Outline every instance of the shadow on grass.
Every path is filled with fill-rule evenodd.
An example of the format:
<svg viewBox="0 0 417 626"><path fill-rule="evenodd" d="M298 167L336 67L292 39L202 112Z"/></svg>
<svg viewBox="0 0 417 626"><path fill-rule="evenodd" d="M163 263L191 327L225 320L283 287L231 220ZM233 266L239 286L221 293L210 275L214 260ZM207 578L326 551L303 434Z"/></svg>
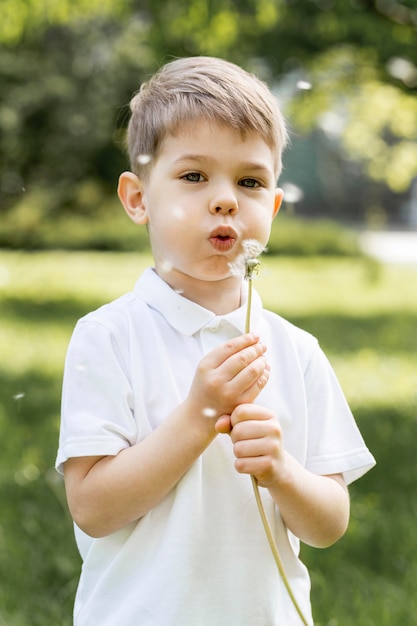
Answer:
<svg viewBox="0 0 417 626"><path fill-rule="evenodd" d="M320 314L286 317L292 323L310 332L318 338L324 350L336 353L344 353L366 348L375 348L386 353L403 352L417 353L417 334L415 330L417 323L417 316L410 313L390 313L363 317L335 314ZM11 297L3 299L1 309L1 316L28 324L45 323L57 323L73 326L79 318L102 305L103 301L95 299L88 300L84 299L78 301L72 298L58 299L50 299L42 298L36 299Z"/></svg>
<svg viewBox="0 0 417 626"><path fill-rule="evenodd" d="M80 560L74 544L71 521L67 512L62 484L53 469L58 440L61 382L60 373L48 375L39 369L16 376L0 370L0 434L2 442L0 466L0 620L10 626L67 626L71 624L72 605L79 572ZM313 602L318 626L327 625L332 617L344 626L363 624L370 626L412 625L417 611L415 588L417 553L415 530L417 511L417 465L415 461L415 443L417 439L417 406L411 405L400 407L356 407L355 414L365 439L378 461L377 467L351 487L352 515L349 533L335 546L325 551L303 548L303 555L313 573ZM333 315L300 316L290 320L317 336L325 350L342 353L375 346L379 351L416 354L417 350L416 316L399 313L362 318ZM34 301L15 298L2 303L3 314L34 325L45 322L73 325L77 319L101 303L67 299Z"/></svg>
<svg viewBox="0 0 417 626"><path fill-rule="evenodd" d="M74 324L81 317L102 305L103 301L83 299L79 301L73 298L53 299L42 298L32 299L27 297L15 297L3 298L1 305L1 317L23 322L26 324L42 321L42 323L51 323Z"/></svg>
<svg viewBox="0 0 417 626"><path fill-rule="evenodd" d="M51 626L55 624L66 626L71 624L73 599L79 571L79 560L72 534L72 525L66 506L63 483L53 468L58 440L59 414L61 381L59 377L46 376L38 372L30 372L18 377L0 371L0 434L2 442L2 453L0 457L0 581L0 622L13 626Z"/></svg>
<svg viewBox="0 0 417 626"><path fill-rule="evenodd" d="M318 624L328 624L331 617L341 620L336 622L347 626L361 624L376 626L395 624L414 626L417 612L417 598L415 592L415 579L417 572L417 545L415 539L415 530L417 511L417 465L415 461L415 443L417 439L417 407L415 403L404 408L388 407L376 411L371 408L360 408L356 412L361 431L377 460L377 466L350 487L352 509L350 527L345 537L334 546L324 551L303 547L302 552L304 559L313 573L313 603Z"/></svg>
<svg viewBox="0 0 417 626"><path fill-rule="evenodd" d="M295 316L288 318L291 322L316 336L324 350L339 354L369 348L374 348L384 353L407 352L417 354L417 335L415 331L417 324L417 316L409 313L391 313L364 317L356 317L333 314L318 314L306 316Z"/></svg>

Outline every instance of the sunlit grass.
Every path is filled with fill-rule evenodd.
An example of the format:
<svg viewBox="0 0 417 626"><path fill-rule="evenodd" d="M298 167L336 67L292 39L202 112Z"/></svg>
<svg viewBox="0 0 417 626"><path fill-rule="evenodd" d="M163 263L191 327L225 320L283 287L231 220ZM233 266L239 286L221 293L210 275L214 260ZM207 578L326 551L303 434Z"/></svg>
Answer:
<svg viewBox="0 0 417 626"><path fill-rule="evenodd" d="M407 354L387 355L379 353L375 350L364 349L348 357L344 356L330 355L330 359L349 402L353 409L358 406L369 405L376 407L391 404L401 407L413 405L417 413L417 354Z"/></svg>
<svg viewBox="0 0 417 626"><path fill-rule="evenodd" d="M255 286L263 297L264 305L316 335L333 365L368 444L378 461L377 467L352 487L352 520L346 537L326 552L303 548L303 555L312 572L313 604L317 626L371 626L414 625L417 608L415 593L415 565L417 558L414 527L417 513L415 447L417 429L417 268L379 266L365 259L295 258L265 256ZM0 626L69 626L80 563L74 544L62 483L53 469L58 439L61 383L66 349L77 318L132 289L142 270L151 264L151 256L131 253L0 252L0 433L2 440L0 465Z"/></svg>
<svg viewBox="0 0 417 626"><path fill-rule="evenodd" d="M263 262L263 268L256 281L256 287L264 296L265 306L280 313L285 316L297 314L310 315L323 312L348 314L356 317L395 312L417 312L417 267L380 266L368 259L312 258L301 258L295 259L275 257L266 257Z"/></svg>
<svg viewBox="0 0 417 626"><path fill-rule="evenodd" d="M348 397L353 403L393 401L401 401L414 395L417 384L415 377L415 354L406 353L393 337L394 354L385 354L380 345L366 344L373 339L366 327L362 332L362 346L352 354L337 356L347 348L353 321L380 315L417 314L417 268L377 266L363 259L292 259L276 257L264 257L259 275L255 280L255 286L261 294L266 306L302 326L316 334L330 357ZM22 372L42 364L42 368L49 371L61 371L70 334L78 317L132 289L139 275L152 261L150 255L98 253L69 253L65 252L31 253L0 252L0 295L2 302L0 341L4 354L14 354L8 365L9 371ZM334 349L336 338L327 338L328 322L324 319L322 335L317 316L340 314L338 346ZM386 342L390 333L403 337L397 323L388 321L381 331ZM416 341L417 335L408 341Z"/></svg>
<svg viewBox="0 0 417 626"><path fill-rule="evenodd" d="M131 289L142 270L151 264L151 256L132 253L109 253L87 252L72 253L55 251L35 253L13 252L1 251L0 256L0 297L15 297L41 302L49 299L60 300L70 297L75 301L90 301L105 302Z"/></svg>
<svg viewBox="0 0 417 626"><path fill-rule="evenodd" d="M293 258L264 256L260 273L255 282L255 287L262 293L266 306L284 315L300 312L311 314L319 311L352 313L359 315L397 311L417 311L417 271L414 267L380 266L372 261L363 259L324 258ZM0 255L0 296L5 297L15 296L41 301L48 297L60 299L70 295L76 301L88 300L107 301L131 289L142 270L153 263L150 256L132 253L66 252L27 253L2 251Z"/></svg>

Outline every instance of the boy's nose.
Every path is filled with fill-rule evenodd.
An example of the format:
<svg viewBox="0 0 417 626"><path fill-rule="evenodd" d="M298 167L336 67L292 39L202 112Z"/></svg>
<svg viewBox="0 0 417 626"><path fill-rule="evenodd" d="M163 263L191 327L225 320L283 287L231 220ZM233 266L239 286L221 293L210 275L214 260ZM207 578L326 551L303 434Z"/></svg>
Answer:
<svg viewBox="0 0 417 626"><path fill-rule="evenodd" d="M212 198L210 205L210 213L215 214L220 213L224 215L228 214L233 215L238 212L238 203L236 198L234 194L230 192L226 193L219 194Z"/></svg>

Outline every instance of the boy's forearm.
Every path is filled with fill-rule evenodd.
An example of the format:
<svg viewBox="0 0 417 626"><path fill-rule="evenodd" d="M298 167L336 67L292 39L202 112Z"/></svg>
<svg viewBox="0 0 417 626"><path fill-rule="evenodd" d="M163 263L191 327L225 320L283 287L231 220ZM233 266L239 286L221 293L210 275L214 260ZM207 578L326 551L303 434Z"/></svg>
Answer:
<svg viewBox="0 0 417 626"><path fill-rule="evenodd" d="M65 479L69 506L74 520L83 531L94 537L106 536L118 530L129 523L139 519L158 504L171 490L216 436L211 420L192 416L182 404L154 431L146 439L131 447L123 450L116 456L97 457L91 466L84 465L88 470L83 477L83 466L79 459L71 459L65 464Z"/></svg>
<svg viewBox="0 0 417 626"><path fill-rule="evenodd" d="M282 516L289 530L303 542L314 547L323 548L330 546L343 536L348 526L350 505L348 491L343 479L340 475L324 476L313 474L300 465L294 458L287 454L286 464L287 470L285 478L278 484L269 488L269 492L278 505Z"/></svg>

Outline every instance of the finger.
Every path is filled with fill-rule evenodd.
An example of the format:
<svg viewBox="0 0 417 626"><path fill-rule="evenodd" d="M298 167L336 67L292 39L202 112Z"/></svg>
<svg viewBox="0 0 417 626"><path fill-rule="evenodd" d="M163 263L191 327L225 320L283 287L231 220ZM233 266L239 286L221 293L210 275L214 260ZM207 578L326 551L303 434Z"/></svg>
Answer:
<svg viewBox="0 0 417 626"><path fill-rule="evenodd" d="M233 449L236 459L244 459L257 458L263 456L274 458L278 452L279 444L274 440L256 433L256 437L239 440L233 443Z"/></svg>
<svg viewBox="0 0 417 626"><path fill-rule="evenodd" d="M239 404L234 410L231 415L231 421L232 427L236 426L238 423L252 420L257 421L268 420L272 420L278 424L275 419L273 412L266 408L255 404L248 403L246 404Z"/></svg>
<svg viewBox="0 0 417 626"><path fill-rule="evenodd" d="M207 354L204 360L208 368L212 368L214 369L219 367L229 359L246 348L253 346L259 343L259 336L253 333L247 333L249 334L240 335L217 347Z"/></svg>
<svg viewBox="0 0 417 626"><path fill-rule="evenodd" d="M255 476L260 486L268 487L275 479L275 465L271 458L264 456L256 456L258 457L242 458L236 459L234 465L237 472L243 474L247 474Z"/></svg>
<svg viewBox="0 0 417 626"><path fill-rule="evenodd" d="M267 361L263 358L267 348L262 342L258 342L258 343L248 346L232 355L226 360L223 363L218 370L222 370L227 378L231 380L242 372L248 369L249 373L252 371L252 366L256 365L259 369L259 363L262 363L264 367ZM257 363L255 362L262 357L262 361Z"/></svg>
<svg viewBox="0 0 417 626"><path fill-rule="evenodd" d="M248 403L253 401L268 381L269 375L269 366L264 356L259 356L231 378L225 375L224 379L228 380L228 393L239 400L236 404Z"/></svg>
<svg viewBox="0 0 417 626"><path fill-rule="evenodd" d="M220 417L216 421L215 425L215 429L217 433L222 434L230 434L232 429L230 417L230 415L224 415Z"/></svg>
<svg viewBox="0 0 417 626"><path fill-rule="evenodd" d="M241 442L253 441L266 438L269 434L268 421L249 420L251 421L238 422L232 429L231 436L232 442L237 444Z"/></svg>

